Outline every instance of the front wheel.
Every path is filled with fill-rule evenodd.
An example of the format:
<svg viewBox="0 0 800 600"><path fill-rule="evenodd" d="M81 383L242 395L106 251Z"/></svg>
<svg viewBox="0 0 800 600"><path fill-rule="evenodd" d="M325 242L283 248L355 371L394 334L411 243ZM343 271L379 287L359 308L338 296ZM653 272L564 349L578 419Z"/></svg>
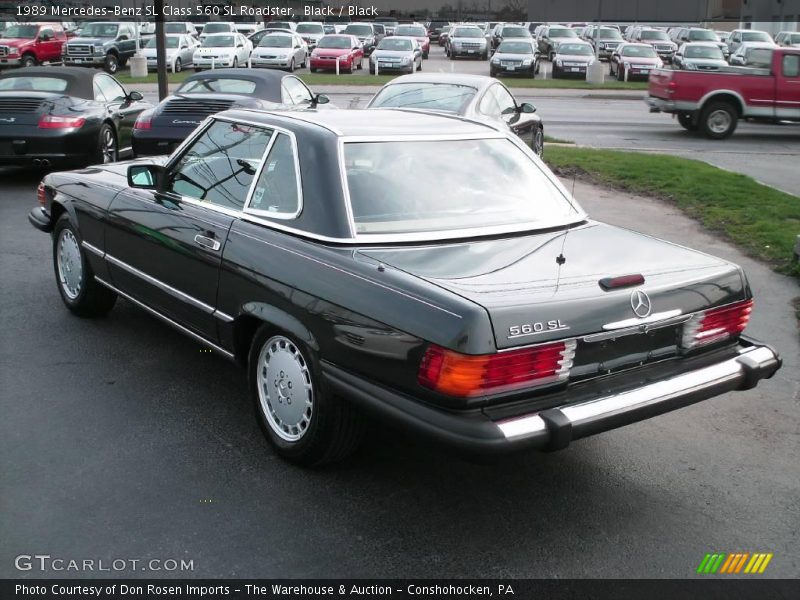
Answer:
<svg viewBox="0 0 800 600"><path fill-rule="evenodd" d="M706 136L712 139L724 139L732 135L736 128L738 119L738 115L735 109L730 103L724 102L715 102L708 105L702 112L699 122L699 127Z"/></svg>
<svg viewBox="0 0 800 600"><path fill-rule="evenodd" d="M24 54L21 60L21 67L32 67L37 65L38 63L34 55L30 54Z"/></svg>
<svg viewBox="0 0 800 600"><path fill-rule="evenodd" d="M181 59L179 58L177 58L175 62L175 72L181 72L182 70L182 66Z"/></svg>
<svg viewBox="0 0 800 600"><path fill-rule="evenodd" d="M542 127L537 127L534 133L531 147L534 152L541 158L543 156L544 136Z"/></svg>
<svg viewBox="0 0 800 600"><path fill-rule="evenodd" d="M234 57L232 64L232 68L237 68L238 66L238 57Z"/></svg>
<svg viewBox="0 0 800 600"><path fill-rule="evenodd" d="M295 70L295 63L294 59L291 59L287 70L289 71L287 72L293 73Z"/></svg>
<svg viewBox="0 0 800 600"><path fill-rule="evenodd" d="M117 56L113 54L108 54L105 59L104 64L104 69L110 74L116 74L119 69L119 61Z"/></svg>
<svg viewBox="0 0 800 600"><path fill-rule="evenodd" d="M60 295L64 303L71 312L82 317L93 317L105 315L112 309L118 295L97 282L80 242L80 238L66 213L58 220L53 232L53 252L54 268Z"/></svg>
<svg viewBox="0 0 800 600"><path fill-rule="evenodd" d="M312 466L339 461L351 454L359 446L364 430L361 415L352 405L329 393L322 378L317 357L311 349L265 324L256 334L249 356L248 367L249 382L260 424L268 440L278 455L292 462Z"/></svg>

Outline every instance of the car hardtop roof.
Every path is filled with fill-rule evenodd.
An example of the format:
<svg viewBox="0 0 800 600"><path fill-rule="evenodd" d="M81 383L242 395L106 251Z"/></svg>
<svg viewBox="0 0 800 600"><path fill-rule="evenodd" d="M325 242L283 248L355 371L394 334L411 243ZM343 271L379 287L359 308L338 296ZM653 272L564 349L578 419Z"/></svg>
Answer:
<svg viewBox="0 0 800 600"><path fill-rule="evenodd" d="M495 128L483 123L462 118L454 115L401 108L376 109L283 111L271 111L240 109L229 110L222 113L228 118L238 121L267 126L281 126L292 131L303 130L308 132L310 126L322 133L332 134L338 137L373 136L379 137L410 136L458 136L497 137L498 132Z"/></svg>
<svg viewBox="0 0 800 600"><path fill-rule="evenodd" d="M462 85L475 88L479 90L486 86L497 81L496 79L483 75L459 73L417 73L397 77L385 85L392 85L414 83L430 83L439 84Z"/></svg>
<svg viewBox="0 0 800 600"><path fill-rule="evenodd" d="M280 82L284 78L290 74L282 71L266 69L260 70L244 68L222 68L199 72L193 74L187 77L184 82L199 80L221 78L228 78L232 77L240 79L251 80L264 83L269 83Z"/></svg>

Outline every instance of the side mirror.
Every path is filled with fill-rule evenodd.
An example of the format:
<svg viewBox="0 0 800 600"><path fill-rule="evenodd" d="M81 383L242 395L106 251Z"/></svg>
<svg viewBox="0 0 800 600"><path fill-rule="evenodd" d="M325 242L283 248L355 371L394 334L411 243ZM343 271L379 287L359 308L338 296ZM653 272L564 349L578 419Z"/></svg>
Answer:
<svg viewBox="0 0 800 600"><path fill-rule="evenodd" d="M316 94L312 99L310 105L312 108L316 108L317 105L322 105L327 104L331 101L328 96L323 94Z"/></svg>
<svg viewBox="0 0 800 600"><path fill-rule="evenodd" d="M144 98L142 94L140 92L136 91L132 91L128 94L127 99L131 101L142 101Z"/></svg>
<svg viewBox="0 0 800 600"><path fill-rule="evenodd" d="M132 188L145 189L151 189L159 191L164 189L166 172L165 167L158 165L138 164L129 166L127 172L127 178L128 186Z"/></svg>
<svg viewBox="0 0 800 600"><path fill-rule="evenodd" d="M523 102L519 107L519 112L528 114L535 113L537 109L536 108L533 104L527 102Z"/></svg>
<svg viewBox="0 0 800 600"><path fill-rule="evenodd" d="M181 49L188 49L188 46L186 45L184 45L179 48Z"/></svg>
<svg viewBox="0 0 800 600"><path fill-rule="evenodd" d="M237 47L238 48L242 48L244 47L243 44L237 44L236 48Z"/></svg>

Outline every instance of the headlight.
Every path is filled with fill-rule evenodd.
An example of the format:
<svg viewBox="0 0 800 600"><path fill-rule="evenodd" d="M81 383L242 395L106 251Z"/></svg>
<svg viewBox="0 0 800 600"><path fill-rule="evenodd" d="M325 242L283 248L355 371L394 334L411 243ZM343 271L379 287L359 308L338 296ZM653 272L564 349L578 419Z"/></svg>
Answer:
<svg viewBox="0 0 800 600"><path fill-rule="evenodd" d="M532 61L533 60L529 58L523 60L523 64L524 66L528 66L531 65Z"/></svg>
<svg viewBox="0 0 800 600"><path fill-rule="evenodd" d="M696 70L697 68L695 64L693 63L684 63L685 68L688 70Z"/></svg>
<svg viewBox="0 0 800 600"><path fill-rule="evenodd" d="M562 67L563 64L561 59L557 59L556 61L556 65L559 67Z"/></svg>
<svg viewBox="0 0 800 600"><path fill-rule="evenodd" d="M587 63L587 67L590 66L592 66L596 61L596 59L592 58Z"/></svg>
<svg viewBox="0 0 800 600"><path fill-rule="evenodd" d="M403 57L402 60L402 64L408 64L410 61L410 57Z"/></svg>
<svg viewBox="0 0 800 600"><path fill-rule="evenodd" d="M494 64L499 64L500 62L500 61L499 57L493 57L491 61L493 65Z"/></svg>

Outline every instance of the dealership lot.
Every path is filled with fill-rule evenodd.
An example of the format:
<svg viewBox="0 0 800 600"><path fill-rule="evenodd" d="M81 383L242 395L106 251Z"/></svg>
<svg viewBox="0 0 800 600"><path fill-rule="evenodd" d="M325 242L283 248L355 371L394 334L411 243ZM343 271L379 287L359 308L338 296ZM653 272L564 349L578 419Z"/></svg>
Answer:
<svg viewBox="0 0 800 600"><path fill-rule="evenodd" d="M367 445L348 463L322 470L301 470L275 458L258 430L240 371L122 300L108 318L85 322L66 313L54 284L49 239L30 228L25 216L35 201L36 176L12 170L0 172L3 328L1 380L4 388L0 442L3 508L0 524L0 573L4 576L59 576L59 572L16 572L12 563L20 551L70 558L192 559L195 576L452 576L517 577L576 576L686 577L692 575L706 551L773 551L770 576L797 577L796 524L800 518L800 474L795 457L800 449L796 420L800 350L790 302L797 293L796 283L745 257L669 206L577 184L575 194L592 216L684 243L743 264L750 276L757 307L748 333L774 343L785 359L784 368L753 391L722 396L693 407L580 442L560 454L520 454L491 465L474 465L419 444L415 438L375 425Z"/></svg>

